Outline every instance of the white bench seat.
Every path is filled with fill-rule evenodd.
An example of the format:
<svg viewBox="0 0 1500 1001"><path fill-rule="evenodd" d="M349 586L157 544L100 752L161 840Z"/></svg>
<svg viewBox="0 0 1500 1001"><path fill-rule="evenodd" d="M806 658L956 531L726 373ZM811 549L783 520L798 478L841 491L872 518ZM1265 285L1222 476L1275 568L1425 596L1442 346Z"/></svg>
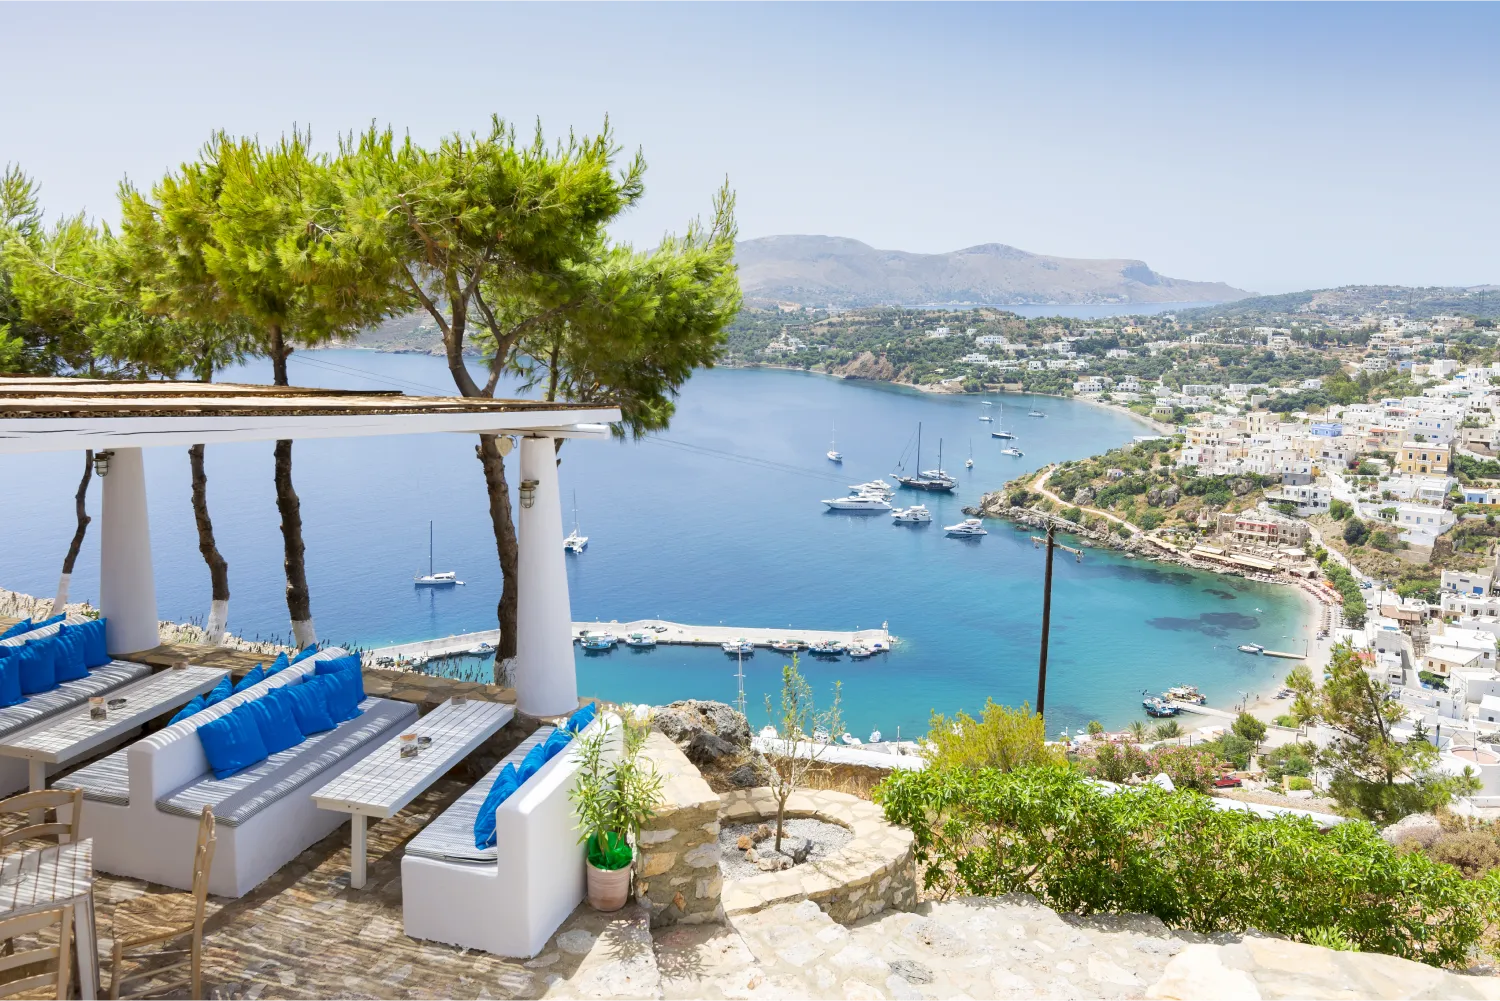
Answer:
<svg viewBox="0 0 1500 1001"><path fill-rule="evenodd" d="M532 747L544 742L556 730L552 726L542 726L502 759L476 784L469 789L446 810L409 841L405 850L408 855L462 863L482 864L495 862L498 854L497 846L481 849L475 847L473 829L480 809L494 781L507 763L518 766Z"/></svg>

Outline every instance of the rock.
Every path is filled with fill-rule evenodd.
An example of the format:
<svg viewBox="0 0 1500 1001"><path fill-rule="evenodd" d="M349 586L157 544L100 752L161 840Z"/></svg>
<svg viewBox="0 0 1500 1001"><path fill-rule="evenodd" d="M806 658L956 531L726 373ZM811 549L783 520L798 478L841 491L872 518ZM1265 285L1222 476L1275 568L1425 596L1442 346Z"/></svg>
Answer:
<svg viewBox="0 0 1500 1001"><path fill-rule="evenodd" d="M1147 491L1146 498L1148 505L1153 506L1158 506L1162 498L1162 490L1154 487Z"/></svg>
<svg viewBox="0 0 1500 1001"><path fill-rule="evenodd" d="M811 840L806 838L783 838L783 852L790 857L793 864L801 864L807 861L808 856L813 846Z"/></svg>
<svg viewBox="0 0 1500 1001"><path fill-rule="evenodd" d="M1073 498L1075 505L1080 506L1090 504L1094 498L1094 491L1088 487L1081 487L1075 494Z"/></svg>
<svg viewBox="0 0 1500 1001"><path fill-rule="evenodd" d="M737 788L747 788L758 784L760 776L752 765L747 764L736 769L728 775L728 781Z"/></svg>
<svg viewBox="0 0 1500 1001"><path fill-rule="evenodd" d="M772 832L767 824L762 823L757 828L753 837L756 842L762 841L772 836Z"/></svg>
<svg viewBox="0 0 1500 1001"><path fill-rule="evenodd" d="M1171 506L1176 504L1180 498L1180 490L1175 484L1168 486L1161 491L1161 503L1166 506Z"/></svg>
<svg viewBox="0 0 1500 1001"><path fill-rule="evenodd" d="M758 854L753 847L745 850L745 858L747 862L756 863L759 857Z"/></svg>
<svg viewBox="0 0 1500 1001"><path fill-rule="evenodd" d="M693 735L685 752L691 761L707 763L738 753L738 749L727 740L706 731L701 731Z"/></svg>
<svg viewBox="0 0 1500 1001"><path fill-rule="evenodd" d="M914 960L899 959L890 961L890 967L893 973L899 976L910 984L925 984L933 982L934 978L933 972L926 966Z"/></svg>
<svg viewBox="0 0 1500 1001"><path fill-rule="evenodd" d="M1442 834L1441 824L1433 814L1412 814L1382 830L1381 837L1393 846L1408 841L1415 841L1423 848L1429 848Z"/></svg>
<svg viewBox="0 0 1500 1001"><path fill-rule="evenodd" d="M1243 496L1249 492L1253 487L1252 483L1248 480L1243 478L1235 478L1230 484L1232 492L1237 496Z"/></svg>
<svg viewBox="0 0 1500 1001"><path fill-rule="evenodd" d="M747 835L741 835L736 842L736 846L739 850L746 851L752 849L753 845L752 839Z"/></svg>
<svg viewBox="0 0 1500 1001"><path fill-rule="evenodd" d="M767 872L774 872L782 869L787 861L784 856L776 855L771 855L761 859L756 863L758 868L762 871Z"/></svg>

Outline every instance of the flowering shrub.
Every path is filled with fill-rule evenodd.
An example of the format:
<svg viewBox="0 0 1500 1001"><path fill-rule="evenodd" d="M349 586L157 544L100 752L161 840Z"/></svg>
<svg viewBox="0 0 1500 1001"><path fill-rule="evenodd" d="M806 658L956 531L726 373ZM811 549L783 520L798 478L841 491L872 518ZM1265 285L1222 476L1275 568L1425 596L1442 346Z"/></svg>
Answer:
<svg viewBox="0 0 1500 1001"><path fill-rule="evenodd" d="M1220 759L1209 748L1174 746L1159 747L1148 752L1133 744L1100 743L1095 745L1077 761L1085 775L1116 783L1124 783L1132 777L1147 778L1164 772L1177 788L1208 792L1219 772Z"/></svg>

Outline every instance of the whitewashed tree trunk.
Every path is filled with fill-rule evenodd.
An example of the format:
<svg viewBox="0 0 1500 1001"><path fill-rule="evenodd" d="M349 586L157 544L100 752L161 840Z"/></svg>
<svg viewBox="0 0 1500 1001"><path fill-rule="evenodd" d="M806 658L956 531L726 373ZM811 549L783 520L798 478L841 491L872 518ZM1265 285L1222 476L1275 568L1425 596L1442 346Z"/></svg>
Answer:
<svg viewBox="0 0 1500 1001"><path fill-rule="evenodd" d="M310 618L305 620L293 620L292 625L295 645L300 649L317 643L317 638L313 620Z"/></svg>
<svg viewBox="0 0 1500 1001"><path fill-rule="evenodd" d="M51 615L62 614L68 601L71 573L65 572L60 575L56 594L52 606Z"/></svg>
<svg viewBox="0 0 1500 1001"><path fill-rule="evenodd" d="M227 625L228 600L212 600L211 609L205 628L206 638L209 643L217 646L223 644Z"/></svg>
<svg viewBox="0 0 1500 1001"><path fill-rule="evenodd" d="M512 657L501 660L497 654L494 671L494 684L503 687L514 687L517 658Z"/></svg>

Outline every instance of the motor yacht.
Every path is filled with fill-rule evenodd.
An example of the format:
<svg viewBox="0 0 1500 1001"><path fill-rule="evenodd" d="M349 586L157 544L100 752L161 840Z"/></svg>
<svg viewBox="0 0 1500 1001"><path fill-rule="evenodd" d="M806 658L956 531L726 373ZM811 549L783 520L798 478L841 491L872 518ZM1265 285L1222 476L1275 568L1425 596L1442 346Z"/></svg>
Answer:
<svg viewBox="0 0 1500 1001"><path fill-rule="evenodd" d="M1242 644L1237 647L1242 652L1259 655L1263 653L1264 647L1257 644Z"/></svg>
<svg viewBox="0 0 1500 1001"><path fill-rule="evenodd" d="M870 493L862 493L839 498L826 499L822 501L830 510L857 513L879 513L891 511L891 504L885 497Z"/></svg>
<svg viewBox="0 0 1500 1001"><path fill-rule="evenodd" d="M1024 456L1024 452L1013 446L1001 450L1001 454L1018 458Z"/></svg>
<svg viewBox="0 0 1500 1001"><path fill-rule="evenodd" d="M1196 686L1186 685L1179 685L1165 690L1164 696L1171 700L1199 704L1207 703L1206 696L1199 691Z"/></svg>
<svg viewBox="0 0 1500 1001"><path fill-rule="evenodd" d="M923 524L932 522L931 512L924 506L919 504L904 508L898 508L891 511L893 523L900 524Z"/></svg>
<svg viewBox="0 0 1500 1001"><path fill-rule="evenodd" d="M874 494L889 497L894 493L894 489L884 478L864 483L850 485L849 490L855 494Z"/></svg>
<svg viewBox="0 0 1500 1001"><path fill-rule="evenodd" d="M983 536L989 534L982 526L982 521L977 518L970 518L951 526L946 526L944 530L949 537L967 538Z"/></svg>
<svg viewBox="0 0 1500 1001"><path fill-rule="evenodd" d="M742 638L737 640L727 641L720 645L726 654L737 656L752 656L755 651L755 646L749 640Z"/></svg>

